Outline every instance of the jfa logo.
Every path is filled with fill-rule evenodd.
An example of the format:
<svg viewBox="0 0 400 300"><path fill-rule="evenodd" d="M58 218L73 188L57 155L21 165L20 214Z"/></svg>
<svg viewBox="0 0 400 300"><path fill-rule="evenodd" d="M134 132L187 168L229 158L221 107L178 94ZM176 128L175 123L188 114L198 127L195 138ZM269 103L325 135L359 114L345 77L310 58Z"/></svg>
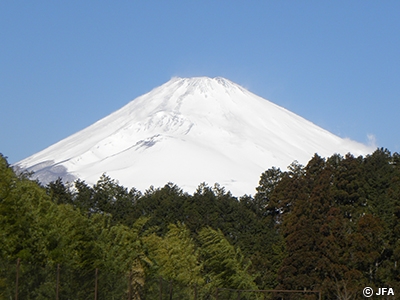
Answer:
<svg viewBox="0 0 400 300"><path fill-rule="evenodd" d="M393 288L378 288L377 292L375 294L377 296L394 296L394 292ZM365 287L363 290L363 295L366 297L370 297L374 295L374 291L371 287Z"/></svg>

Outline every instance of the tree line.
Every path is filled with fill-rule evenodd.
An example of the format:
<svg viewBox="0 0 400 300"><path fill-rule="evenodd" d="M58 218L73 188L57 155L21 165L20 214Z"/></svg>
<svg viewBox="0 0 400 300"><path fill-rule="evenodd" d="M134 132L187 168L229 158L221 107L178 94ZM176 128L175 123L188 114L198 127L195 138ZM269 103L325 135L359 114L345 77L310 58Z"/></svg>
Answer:
<svg viewBox="0 0 400 300"><path fill-rule="evenodd" d="M61 299L93 299L93 270L98 269L101 282L108 283L101 286L102 299L121 299L131 292L134 299L157 299L160 286L165 290L174 288L174 299L193 299L195 292L198 299L212 299L213 291L217 288L256 290L260 289L321 290L324 299L361 299L363 287L389 287L400 291L400 274L398 265L400 254L400 155L378 148L373 154L361 157L334 155L326 159L315 154L305 167L294 161L285 172L274 167L261 174L256 194L235 197L218 184L212 186L202 183L193 194L188 194L171 182L160 188L151 187L143 193L134 188L128 189L104 174L93 187L81 180L69 184L59 179L44 186L30 178L30 174L16 174L4 156L0 156L0 299L11 299L14 293L15 263L19 258L21 262L21 299L45 299L54 298L55 267L61 266L62 284L60 288Z"/></svg>

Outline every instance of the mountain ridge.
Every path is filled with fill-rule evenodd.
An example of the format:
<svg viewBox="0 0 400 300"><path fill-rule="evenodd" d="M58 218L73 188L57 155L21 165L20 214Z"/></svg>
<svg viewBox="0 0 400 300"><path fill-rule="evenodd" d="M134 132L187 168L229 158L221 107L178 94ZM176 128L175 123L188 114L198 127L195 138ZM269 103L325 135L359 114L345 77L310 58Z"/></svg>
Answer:
<svg viewBox="0 0 400 300"><path fill-rule="evenodd" d="M104 172L124 185L144 190L151 185L160 186L172 182L183 188L192 190L203 181L213 185L216 181L236 194L254 194L261 173L272 166L286 168L294 159L305 164L315 152L326 157L335 153L363 155L374 151L365 145L338 137L286 109L256 95L227 79L220 77L200 77L186 78L174 77L170 81L131 101L118 110L82 130L15 164L19 168L35 172L37 178L44 183L62 177L65 181L80 178L93 185Z"/></svg>

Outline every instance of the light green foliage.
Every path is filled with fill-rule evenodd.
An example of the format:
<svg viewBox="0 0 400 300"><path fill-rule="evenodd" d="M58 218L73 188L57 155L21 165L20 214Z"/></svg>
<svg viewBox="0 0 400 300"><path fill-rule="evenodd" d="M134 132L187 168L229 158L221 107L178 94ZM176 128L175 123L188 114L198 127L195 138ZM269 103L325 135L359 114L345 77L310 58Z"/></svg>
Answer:
<svg viewBox="0 0 400 300"><path fill-rule="evenodd" d="M119 274L126 278L126 282L131 285L132 293L138 300L142 289L143 289L146 281L146 271L152 264L146 253L142 235L143 227L147 223L147 218L139 218L131 228L121 224L110 226L104 226L99 236L98 242L100 253L95 263L98 268L102 270L108 270L108 272L115 274Z"/></svg>
<svg viewBox="0 0 400 300"><path fill-rule="evenodd" d="M188 286L196 285L200 285L204 282L201 276L202 265L199 261L199 255L189 231L185 226L180 223L176 224L170 224L168 227L168 231L164 237L160 237L154 234L147 237L147 242L152 252L152 256L157 264L157 273L165 279L168 280L173 280Z"/></svg>
<svg viewBox="0 0 400 300"><path fill-rule="evenodd" d="M204 267L207 279L208 289L212 290L213 288L218 287L237 289L257 289L257 288L254 282L254 277L247 272L251 262L245 258L239 248L235 249L227 240L221 231L207 227L202 229L199 233L199 238L202 246L201 250L204 263Z"/></svg>
<svg viewBox="0 0 400 300"><path fill-rule="evenodd" d="M0 158L1 162L0 179L0 228L3 241L1 249L4 255L11 259L15 259L18 257L28 260L41 262L45 262L48 252L48 244L46 238L51 221L49 220L54 213L56 208L49 200L43 189L34 182L24 178L18 178L12 171L3 158Z"/></svg>
<svg viewBox="0 0 400 300"><path fill-rule="evenodd" d="M48 288L43 285L34 284L37 275L46 278L48 274L48 269L44 267L48 262L48 257L52 246L49 241L49 235L52 225L52 217L56 215L57 208L49 199L44 189L35 182L29 180L24 176L17 177L11 168L3 157L0 157L0 235L1 239L0 248L0 261L1 267L0 281L6 281L6 285L0 292L8 298L12 293L11 286L13 286L10 276L15 268L15 263L18 258L27 263L20 269L25 278L24 286L21 290L21 297L26 297L28 292L35 295L39 298L48 292ZM35 270L37 266L41 266L40 271Z"/></svg>

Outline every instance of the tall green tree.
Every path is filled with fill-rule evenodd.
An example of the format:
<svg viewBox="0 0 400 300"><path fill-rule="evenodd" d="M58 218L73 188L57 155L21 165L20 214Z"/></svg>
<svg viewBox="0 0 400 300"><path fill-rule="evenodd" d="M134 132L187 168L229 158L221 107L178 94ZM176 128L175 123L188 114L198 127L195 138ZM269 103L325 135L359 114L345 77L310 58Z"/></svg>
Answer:
<svg viewBox="0 0 400 300"><path fill-rule="evenodd" d="M202 265L199 259L199 252L193 240L190 235L190 231L181 223L168 225L169 230L164 237L160 237L154 234L148 236L146 240L150 250L150 254L155 262L154 269L157 275L170 282L172 289L172 285L184 286L186 288L180 289L179 293L181 297L188 299L192 297L193 290L196 286L200 289L204 282L201 273L202 269Z"/></svg>
<svg viewBox="0 0 400 300"><path fill-rule="evenodd" d="M204 227L199 233L199 237L201 244L202 254L207 285L206 288L210 291L217 287L236 289L257 289L256 285L254 282L255 277L247 273L251 263L248 259L246 259L239 248L236 248L228 242L221 230L215 230L209 227Z"/></svg>

